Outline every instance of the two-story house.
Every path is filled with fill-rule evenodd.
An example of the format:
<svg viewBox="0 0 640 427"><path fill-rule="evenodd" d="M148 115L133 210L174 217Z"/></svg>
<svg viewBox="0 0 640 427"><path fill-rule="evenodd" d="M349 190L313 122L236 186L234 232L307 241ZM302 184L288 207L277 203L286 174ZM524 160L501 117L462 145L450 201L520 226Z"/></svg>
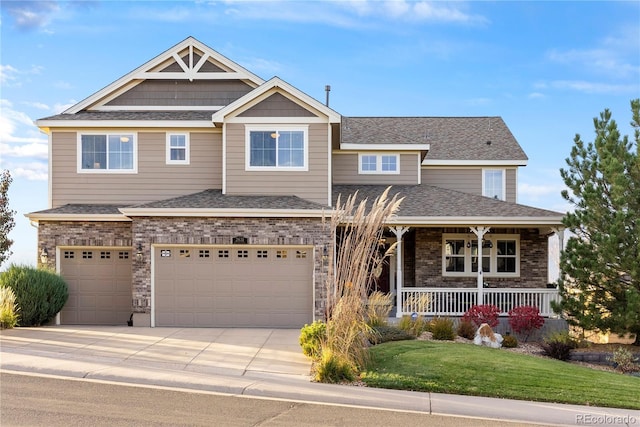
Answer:
<svg viewBox="0 0 640 427"><path fill-rule="evenodd" d="M378 279L377 288L396 295L395 315L418 311L425 314L460 315L471 303L498 303L504 312L514 305L535 304L549 315L548 301L558 294L548 288L548 236L561 226L562 214L517 204L517 170L528 162L525 154L500 117L345 117L277 77L266 81L193 38L188 38L58 115L37 120L37 126L49 136L49 209L26 215L38 225L38 251L41 263L57 269L70 285L70 296L57 321L63 324L124 324L132 317L134 326L244 326L297 327L324 316L329 247L333 246L327 220L339 194L375 198L388 186L405 197L397 216L388 224L387 243L398 241L398 248ZM428 305L415 305L423 295L428 295Z"/></svg>

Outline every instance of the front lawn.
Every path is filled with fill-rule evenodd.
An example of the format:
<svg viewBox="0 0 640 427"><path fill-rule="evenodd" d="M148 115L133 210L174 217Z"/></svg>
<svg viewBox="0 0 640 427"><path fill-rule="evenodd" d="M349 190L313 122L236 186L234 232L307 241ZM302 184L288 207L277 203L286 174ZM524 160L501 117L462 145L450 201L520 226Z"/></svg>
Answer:
<svg viewBox="0 0 640 427"><path fill-rule="evenodd" d="M398 341L385 343L371 348L372 363L369 369L362 373L361 378L363 382L372 387L494 397L598 406L640 409L640 378L613 372L600 371L556 360L515 353L505 350L451 342L421 341Z"/></svg>

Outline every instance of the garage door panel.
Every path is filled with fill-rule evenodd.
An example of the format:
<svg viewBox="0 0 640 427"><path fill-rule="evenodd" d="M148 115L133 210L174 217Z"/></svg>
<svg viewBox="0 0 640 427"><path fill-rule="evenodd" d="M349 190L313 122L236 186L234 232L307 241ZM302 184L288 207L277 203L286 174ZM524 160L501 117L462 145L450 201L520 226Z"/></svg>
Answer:
<svg viewBox="0 0 640 427"><path fill-rule="evenodd" d="M235 246L222 248L208 247L194 247L189 250L190 258L177 256L179 248L155 248L156 264L156 279L154 285L156 326L199 326L222 327L226 326L269 327L300 327L312 320L313 282L313 268L310 248L281 247L257 248ZM172 256L160 257L163 250Z"/></svg>
<svg viewBox="0 0 640 427"><path fill-rule="evenodd" d="M69 285L69 298L61 312L61 324L126 324L132 311L132 292L131 287L132 279L131 250L125 250L98 248L60 249L60 273Z"/></svg>

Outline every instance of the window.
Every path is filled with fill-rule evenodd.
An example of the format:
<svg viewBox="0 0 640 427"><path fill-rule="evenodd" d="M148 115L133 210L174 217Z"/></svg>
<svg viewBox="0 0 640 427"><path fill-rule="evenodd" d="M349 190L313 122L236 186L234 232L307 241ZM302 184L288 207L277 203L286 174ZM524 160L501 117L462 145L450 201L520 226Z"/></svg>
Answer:
<svg viewBox="0 0 640 427"><path fill-rule="evenodd" d="M166 139L166 164L177 164L188 165L190 161L190 155L189 138L188 134L168 133Z"/></svg>
<svg viewBox="0 0 640 427"><path fill-rule="evenodd" d="M246 145L246 170L269 170L278 169L296 171L308 171L308 130L306 126L298 127L280 126L276 127L262 128L247 126Z"/></svg>
<svg viewBox="0 0 640 427"><path fill-rule="evenodd" d="M359 174L399 174L399 154L359 154Z"/></svg>
<svg viewBox="0 0 640 427"><path fill-rule="evenodd" d="M79 134L78 141L78 173L137 173L137 144L135 135L130 133L122 134Z"/></svg>
<svg viewBox="0 0 640 427"><path fill-rule="evenodd" d="M505 193L505 169L483 169L483 196L494 198L500 200L506 200Z"/></svg>
<svg viewBox="0 0 640 427"><path fill-rule="evenodd" d="M442 276L454 276L473 277L477 276L480 257L482 264L482 270L485 277L519 277L520 273L519 240L519 235L502 235L486 234L483 240L482 248L478 252L478 242L475 234L444 234L442 242Z"/></svg>

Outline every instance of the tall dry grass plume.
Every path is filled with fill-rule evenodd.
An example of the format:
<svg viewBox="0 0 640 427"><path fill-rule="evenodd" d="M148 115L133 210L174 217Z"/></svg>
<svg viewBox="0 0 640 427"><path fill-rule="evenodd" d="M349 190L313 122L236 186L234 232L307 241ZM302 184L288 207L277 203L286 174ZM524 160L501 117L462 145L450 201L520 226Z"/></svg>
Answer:
<svg viewBox="0 0 640 427"><path fill-rule="evenodd" d="M329 262L327 285L327 342L322 346L354 370L366 366L368 358L367 342L373 331L367 324L367 299L370 285L374 278L374 272L380 268L384 259L396 248L394 244L385 251L381 251L381 244L385 225L396 213L402 201L397 194L389 198L390 186L372 203L365 199L357 201L358 193L349 196L345 203L339 197L330 223L332 237L335 244L329 255L329 259L335 262Z"/></svg>

